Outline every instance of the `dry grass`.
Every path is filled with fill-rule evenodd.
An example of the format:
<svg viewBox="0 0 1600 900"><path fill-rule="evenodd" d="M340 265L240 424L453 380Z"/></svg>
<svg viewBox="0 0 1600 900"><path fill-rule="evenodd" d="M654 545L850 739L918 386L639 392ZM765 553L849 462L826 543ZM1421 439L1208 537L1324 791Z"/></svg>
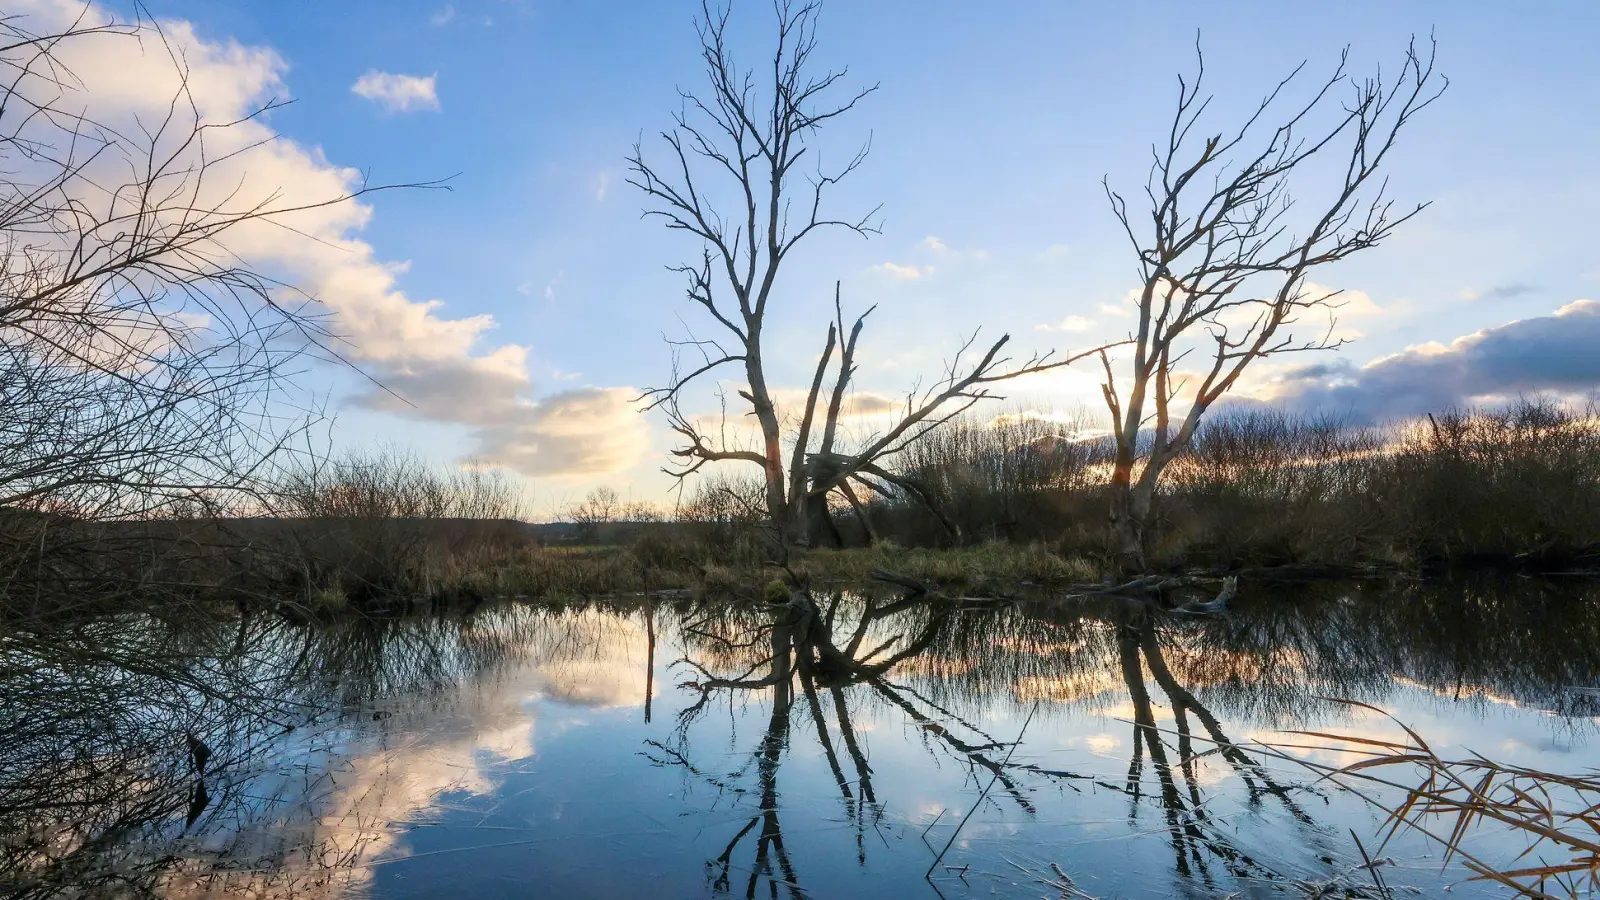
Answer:
<svg viewBox="0 0 1600 900"><path fill-rule="evenodd" d="M903 548L885 542L872 547L837 550L818 549L805 552L793 568L812 579L866 583L876 570L887 570L904 577L930 583L965 586L969 588L1076 584L1099 580L1095 562L1082 557L1064 557L1042 543L1015 544L993 541L976 546L945 549Z"/></svg>
<svg viewBox="0 0 1600 900"><path fill-rule="evenodd" d="M1416 421L1360 428L1334 418L1298 416L1275 410L1239 411L1212 416L1201 426L1190 453L1172 464L1160 488L1150 556L1164 566L1204 563L1248 567L1290 564L1330 567L1419 566L1461 562L1566 569L1600 560L1600 415L1533 398L1500 409L1448 410ZM879 535L916 546L968 546L990 540L1046 543L1063 556L1095 555L1103 550L1108 503L1103 490L1109 446L1080 423L1006 418L954 422L904 454L900 473L919 482L961 533L951 536L910 498L875 501L870 515Z"/></svg>
<svg viewBox="0 0 1600 900"><path fill-rule="evenodd" d="M1407 740L1399 741L1308 731L1294 733L1312 739L1338 741L1338 749L1365 757L1343 766L1322 765L1279 750L1281 758L1293 760L1354 791L1372 805L1387 812L1385 844L1401 831L1412 830L1442 845L1446 864L1457 859L1480 880L1495 882L1529 898L1578 898L1600 894L1600 768L1569 776L1499 763L1478 755L1459 760L1444 760L1417 732L1373 706L1353 701L1338 701L1385 716L1402 728ZM1494 829L1525 840L1525 849L1511 861L1491 861L1466 849L1469 839ZM1402 792L1400 801L1384 799L1395 791Z"/></svg>

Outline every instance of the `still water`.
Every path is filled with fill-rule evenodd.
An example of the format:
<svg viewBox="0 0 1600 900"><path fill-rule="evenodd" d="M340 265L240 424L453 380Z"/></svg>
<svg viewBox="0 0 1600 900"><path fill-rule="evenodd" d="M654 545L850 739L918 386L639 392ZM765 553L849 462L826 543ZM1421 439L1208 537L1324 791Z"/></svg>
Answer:
<svg viewBox="0 0 1600 900"><path fill-rule="evenodd" d="M1600 685L1600 590L1521 580L1510 584L1333 585L1250 592L1228 616L1190 621L1118 601L932 602L848 591L817 595L825 618L807 622L766 606L636 598L561 607L490 606L467 616L310 626L268 617L90 623L68 639L7 644L0 723L0 884L10 896L488 898L513 897L1157 897L1376 896L1359 847L1379 856L1383 813L1293 761L1348 763L1350 744L1291 734L1301 729L1361 738L1401 734L1383 714L1330 699L1362 700L1414 728L1446 756L1475 751L1503 762L1567 773L1600 766L1600 710L1585 689ZM1500 896L1419 838L1402 834L1382 848L1381 876L1398 895ZM1489 831L1468 844L1479 856L1510 860L1523 845ZM185 732L211 752L199 774ZM1305 745L1276 757L1260 743Z"/></svg>

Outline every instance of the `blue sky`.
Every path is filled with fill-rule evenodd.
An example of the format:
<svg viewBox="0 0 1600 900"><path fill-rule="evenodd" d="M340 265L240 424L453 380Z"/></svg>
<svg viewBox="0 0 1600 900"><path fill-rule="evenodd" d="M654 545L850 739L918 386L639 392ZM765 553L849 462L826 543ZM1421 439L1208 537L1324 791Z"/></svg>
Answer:
<svg viewBox="0 0 1600 900"><path fill-rule="evenodd" d="M1317 276L1317 282L1365 295L1353 345L1316 361L1343 380L1307 387L1294 400L1391 415L1417 411L1386 399L1415 388L1419 404L1545 389L1580 394L1597 378L1592 351L1600 311L1571 304L1600 296L1600 252L1594 250L1600 63L1591 50L1600 12L1596 3L1089 3L833 0L823 10L821 55L878 91L824 140L825 154L845 155L870 134L873 154L834 200L843 211L884 205L882 235L822 237L794 267L772 333L774 381L801 385L820 346L833 279L841 279L847 304L880 306L864 339L861 390L893 396L936 366L963 333L1009 331L1023 348L1082 346L1125 327L1100 307L1118 303L1137 280L1132 258L1101 193L1100 179L1137 191L1200 29L1219 125L1304 58L1324 73L1349 43L1355 73L1397 64L1409 36L1435 34L1450 91L1404 135L1389 172L1395 197L1435 204L1382 247ZM269 49L278 57L277 88L296 100L269 120L282 137L384 183L450 177L451 190L382 194L358 234L376 260L397 265L394 288L444 321L492 315L495 327L474 333L479 357L509 344L527 349L516 403L545 409L536 441L511 444L464 410L482 393L471 386L406 411L378 410L349 376L319 371L334 392L340 444L401 443L443 460L497 454L535 479L535 507L545 511L603 482L643 499L661 499L669 482L656 471L670 442L659 422L611 427L624 391L661 383L670 360L661 335L679 335L690 310L665 265L694 257L695 245L640 217L641 197L624 183L626 153L642 134L647 151L677 105L676 87L700 81L692 21L699 3L680 0L593 3L501 0L309 3L148 0L156 18L192 22L198 43ZM432 78L436 99L399 112L352 89L372 72ZM1017 403L1060 411L1093 401L1093 371L1023 387ZM770 7L748 0L735 8L735 30L745 59L766 53ZM1040 331L1076 316L1078 331ZM432 389L400 377L397 391ZM1488 338L1451 342L1488 328Z"/></svg>

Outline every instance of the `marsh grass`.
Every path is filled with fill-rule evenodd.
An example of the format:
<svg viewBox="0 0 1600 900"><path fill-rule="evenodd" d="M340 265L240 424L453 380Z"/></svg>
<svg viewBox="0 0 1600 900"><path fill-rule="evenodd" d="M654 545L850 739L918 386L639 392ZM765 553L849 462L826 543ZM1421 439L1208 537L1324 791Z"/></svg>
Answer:
<svg viewBox="0 0 1600 900"><path fill-rule="evenodd" d="M1100 487L1106 447L1080 420L1011 416L985 422L957 421L909 450L902 469L921 483L959 533L951 535L917 503L881 497L866 511L880 539L870 545L854 511L840 511L839 522L857 547L785 551L762 522L759 486L723 477L703 480L672 514L596 513L586 523L590 542L541 547L515 518L518 485L488 472L439 469L399 453L347 459L283 479L273 521L240 528L255 528L254 590L294 593L308 615L381 614L469 605L494 597L552 600L671 590L733 597L748 594L785 565L798 577L823 582L866 582L876 570L983 594L1100 581L1106 506ZM1216 417L1201 430L1192 453L1171 467L1161 498L1152 558L1165 570L1200 565L1238 569L1286 566L1326 570L1415 569L1462 562L1514 567L1581 568L1600 556L1600 418L1531 400L1504 409L1450 412L1402 426L1358 428L1336 420L1257 410Z"/></svg>
<svg viewBox="0 0 1600 900"><path fill-rule="evenodd" d="M1415 731L1373 705L1347 700L1338 702L1387 717L1404 731L1404 741L1309 731L1291 732L1301 737L1335 742L1336 746L1312 745L1309 749L1338 750L1362 757L1341 767L1324 764L1285 751L1308 749L1306 745L1281 744L1274 748L1282 759L1292 760L1349 789L1386 814L1382 849L1401 831L1414 831L1444 847L1444 864L1457 860L1474 874L1474 880L1492 881L1529 898L1578 898L1600 894L1600 768L1573 775L1545 772L1498 762L1476 755L1454 761L1443 758ZM1468 843L1491 828L1522 837L1526 848L1512 860L1490 860L1469 850Z"/></svg>
<svg viewBox="0 0 1600 900"><path fill-rule="evenodd" d="M945 549L908 548L882 543L872 547L837 550L815 549L800 556L795 570L813 579L863 584L871 580L875 571L893 571L896 575L923 582L964 586L970 588L1076 584L1094 581L1099 577L1095 561L1080 557L1064 557L1042 543L1015 544L992 540L976 546Z"/></svg>
<svg viewBox="0 0 1600 900"><path fill-rule="evenodd" d="M1584 567L1600 559L1600 410L1572 409L1547 400L1525 399L1503 408L1451 410L1415 420L1365 428L1334 418L1259 409L1224 412L1205 421L1190 452L1170 466L1159 493L1151 556L1160 565L1387 567L1415 568L1459 563L1552 568ZM1108 502L1102 488L1111 447L1080 420L1011 417L953 422L904 454L899 471L922 484L960 534L948 534L910 498L878 499L870 511L878 535L907 546L972 546L995 540L1045 544L1064 559L1102 554Z"/></svg>

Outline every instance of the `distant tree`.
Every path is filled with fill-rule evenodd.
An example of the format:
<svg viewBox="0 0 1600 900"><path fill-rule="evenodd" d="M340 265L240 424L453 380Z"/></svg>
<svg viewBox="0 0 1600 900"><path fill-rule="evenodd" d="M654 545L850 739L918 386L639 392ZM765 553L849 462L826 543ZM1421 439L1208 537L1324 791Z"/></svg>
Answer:
<svg viewBox="0 0 1600 900"><path fill-rule="evenodd" d="M598 539L603 526L618 521L623 509L623 504L617 492L609 487L601 486L591 490L582 501L573 505L567 510L566 515L577 527L577 539L584 543L591 543Z"/></svg>
<svg viewBox="0 0 1600 900"><path fill-rule="evenodd" d="M1151 204L1147 219L1131 216L1123 196L1105 185L1113 209L1137 255L1140 279L1131 351L1120 384L1110 356L1102 352L1104 398L1112 416L1116 455L1110 478L1112 551L1125 569L1143 569L1157 485L1169 463L1187 452L1203 415L1235 385L1250 364L1275 355L1330 349L1344 343L1332 332L1341 292L1318 288L1308 280L1313 271L1375 246L1428 204L1396 209L1379 174L1401 131L1442 93L1449 81L1434 73L1434 49L1424 58L1412 41L1393 84L1378 75L1359 81L1346 74L1348 51L1307 102L1287 108L1279 100L1304 68L1304 62L1273 88L1237 129L1194 137L1211 99L1201 94L1205 60L1200 53L1193 81L1180 78L1176 110L1162 141L1152 148L1154 160L1144 193ZM1304 216L1289 192L1292 175L1303 166L1331 179L1331 192ZM1179 367L1191 358L1198 364L1192 372Z"/></svg>
<svg viewBox="0 0 1600 900"><path fill-rule="evenodd" d="M861 216L840 216L824 211L825 194L865 162L865 145L837 169L824 169L815 143L822 128L851 112L875 87L840 93L846 71L819 71L815 59L818 2L776 2L777 39L769 68L739 68L727 43L728 11L704 6L697 27L708 84L705 93L682 91L683 109L663 137L668 149L666 166L647 161L639 145L629 159L631 183L647 196L647 214L700 240L700 259L673 269L687 278L687 296L710 321L716 336L676 341L673 374L665 386L646 391L650 409L661 409L682 441L669 472L685 478L713 462L737 462L761 469L767 518L791 545L838 542L828 513L830 493L859 508L856 486L875 492L903 491L921 497L916 485L880 463L992 393L995 383L1071 363L1046 354L1015 365L1002 354L1008 335L986 346L969 337L935 384L910 393L899 417L882 431L845 445L839 422L855 376L857 343L870 308L847 326L836 285L832 320L805 401L796 411L781 409L769 378L765 327L783 267L804 240L826 229L866 236L877 232L874 209ZM712 435L681 406L684 390L731 365L742 371L744 384L736 393L760 434L753 447L717 428ZM817 161L808 173L801 163Z"/></svg>

